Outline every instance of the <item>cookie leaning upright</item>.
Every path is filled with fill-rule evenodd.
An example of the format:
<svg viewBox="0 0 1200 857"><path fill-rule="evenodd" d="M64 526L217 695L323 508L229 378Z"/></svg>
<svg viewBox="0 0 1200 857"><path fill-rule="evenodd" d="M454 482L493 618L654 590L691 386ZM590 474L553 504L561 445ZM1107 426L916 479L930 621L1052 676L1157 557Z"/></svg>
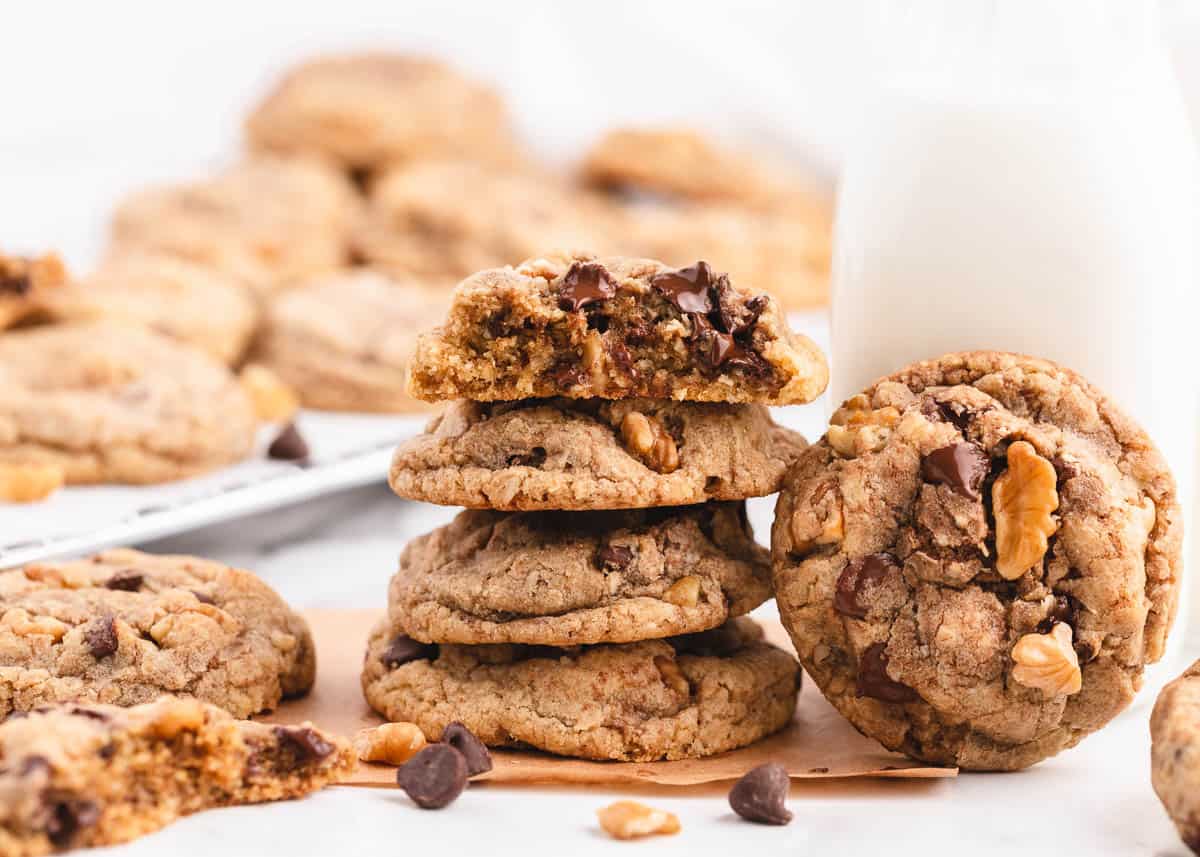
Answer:
<svg viewBox="0 0 1200 857"><path fill-rule="evenodd" d="M409 386L427 400L452 399L424 433L397 448L389 478L395 492L410 499L471 507L450 524L408 543L389 589L388 613L371 634L361 682L369 705L389 719L413 721L432 739L456 719L493 746L529 746L567 756L634 761L694 758L741 747L785 727L794 711L800 674L794 658L763 640L761 629L743 615L770 598L768 553L754 541L744 500L776 491L787 465L807 446L802 437L773 423L763 403L817 395L824 384L824 358L792 337L771 298L740 293L703 263L679 272L649 261L579 255L479 273L458 287L447 324L422 338Z"/></svg>
<svg viewBox="0 0 1200 857"><path fill-rule="evenodd" d="M1196 662L1162 690L1156 702L1150 720L1151 748L1151 773L1154 790L1177 828L1182 841L1195 853L1200 853L1200 741L1200 662Z"/></svg>
<svg viewBox="0 0 1200 857"><path fill-rule="evenodd" d="M1173 478L1148 436L1107 398L1075 373L1045 361L1004 353L972 351L912 365L849 400L834 416L827 435L807 450L789 473L780 497L772 536L778 605L806 670L834 705L863 732L916 758L974 769L1020 769L1072 746L1125 708L1141 685L1144 666L1161 657L1178 598L1182 527Z"/></svg>

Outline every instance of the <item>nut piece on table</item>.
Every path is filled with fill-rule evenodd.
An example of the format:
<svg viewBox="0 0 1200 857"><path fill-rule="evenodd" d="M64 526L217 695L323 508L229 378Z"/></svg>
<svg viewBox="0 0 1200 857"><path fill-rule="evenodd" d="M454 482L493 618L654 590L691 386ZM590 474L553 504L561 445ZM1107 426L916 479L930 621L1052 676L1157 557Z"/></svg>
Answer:
<svg viewBox="0 0 1200 857"><path fill-rule="evenodd" d="M28 503L43 500L63 486L65 479L65 471L57 465L29 463L30 464L8 464L0 465L0 502Z"/></svg>
<svg viewBox="0 0 1200 857"><path fill-rule="evenodd" d="M671 473L679 467L679 460L675 442L662 424L656 418L647 416L637 411L633 411L625 415L620 427L621 436L627 448L649 467L659 473Z"/></svg>
<svg viewBox="0 0 1200 857"><path fill-rule="evenodd" d="M610 835L618 839L631 839L656 834L671 835L679 832L681 828L678 818L674 814L649 807L634 801L622 800L598 810L597 814L601 827Z"/></svg>
<svg viewBox="0 0 1200 857"><path fill-rule="evenodd" d="M283 422L291 419L299 408L299 401L296 394L274 371L260 364L248 364L242 370L239 376L239 382L251 399L257 416L260 420L268 422Z"/></svg>
<svg viewBox="0 0 1200 857"><path fill-rule="evenodd" d="M1062 694L1069 695L1079 692L1083 683L1077 655L1072 644L1073 633L1071 627L1061 622L1055 624L1048 634L1025 634L1012 649L1013 668L1012 675L1014 680L1026 686L1042 690L1048 698Z"/></svg>
<svg viewBox="0 0 1200 857"><path fill-rule="evenodd" d="M376 727L361 730L354 736L353 745L360 759L369 762L384 762L397 765L404 764L426 746L426 740L420 728L413 723L401 722L399 723L386 723Z"/></svg>
<svg viewBox="0 0 1200 857"><path fill-rule="evenodd" d="M1032 445L1026 441L1017 441L1010 445L1007 454L1008 469L996 481L992 489L993 508L996 525L996 571L1007 580L1014 580L1020 577L1031 567L1041 562L1048 547L1048 537L1056 531L1057 524L1052 513L1058 508L1057 477L1053 465L1037 454Z"/></svg>

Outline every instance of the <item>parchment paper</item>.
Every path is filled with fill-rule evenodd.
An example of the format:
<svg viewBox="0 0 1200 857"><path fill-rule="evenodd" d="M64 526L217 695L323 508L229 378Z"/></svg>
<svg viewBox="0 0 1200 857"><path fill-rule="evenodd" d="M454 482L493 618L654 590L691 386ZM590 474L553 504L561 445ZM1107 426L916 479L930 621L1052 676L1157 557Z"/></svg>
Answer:
<svg viewBox="0 0 1200 857"><path fill-rule="evenodd" d="M956 776L957 769L928 766L889 752L873 740L862 736L827 703L806 676L795 719L785 731L749 747L705 759L648 763L597 762L567 759L537 752L493 750L494 770L479 779L502 783L613 784L643 783L680 786L735 779L757 765L771 760L783 764L793 778L870 777L931 778ZM285 703L265 720L289 724L309 720L325 729L351 737L358 729L383 722L364 702L359 684L366 635L380 613L373 610L331 610L306 612L316 641L318 666L316 686L307 697ZM362 763L348 784L364 786L392 786L395 782L394 766ZM785 631L778 623L765 622L764 626L770 640L791 650Z"/></svg>

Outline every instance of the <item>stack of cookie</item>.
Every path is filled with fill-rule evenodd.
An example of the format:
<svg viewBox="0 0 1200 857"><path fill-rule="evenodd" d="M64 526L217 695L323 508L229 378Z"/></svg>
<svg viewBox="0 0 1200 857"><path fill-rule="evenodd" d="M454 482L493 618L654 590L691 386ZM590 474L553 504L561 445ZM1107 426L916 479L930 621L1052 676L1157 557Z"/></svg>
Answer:
<svg viewBox="0 0 1200 857"><path fill-rule="evenodd" d="M408 544L391 584L387 616L371 633L362 683L369 704L390 720L414 722L433 739L455 719L493 746L529 746L568 756L639 761L699 757L743 746L784 727L793 713L800 672L793 657L763 641L761 629L742 616L771 597L768 553L755 543L745 513L744 499L776 492L785 470L806 445L801 437L773 424L764 405L809 402L825 388L825 360L812 343L791 333L774 298L742 292L704 263L676 270L654 261L572 255L477 273L457 287L446 324L420 337L409 375L410 393L424 400L450 402L424 433L396 450L391 485L404 498L468 507L453 522Z"/></svg>

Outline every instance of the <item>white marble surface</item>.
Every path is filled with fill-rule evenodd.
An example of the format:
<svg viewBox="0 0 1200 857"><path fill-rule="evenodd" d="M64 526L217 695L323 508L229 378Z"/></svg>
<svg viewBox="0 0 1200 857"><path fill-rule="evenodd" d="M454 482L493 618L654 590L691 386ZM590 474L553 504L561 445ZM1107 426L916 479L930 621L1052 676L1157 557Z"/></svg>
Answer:
<svg viewBox="0 0 1200 857"><path fill-rule="evenodd" d="M617 845L598 832L593 811L621 794L604 788L474 787L443 813L417 810L399 791L337 787L301 802L203 813L114 852L127 855L200 855L212 853L278 855L401 853L555 853L590 854L626 846L670 854L765 850L771 853L873 855L885 847L889 856L969 853L973 855L1186 855L1149 785L1147 715L1158 685L1183 665L1170 663L1154 669L1136 707L1078 747L1025 773L963 776L947 781L826 781L793 784L791 805L796 817L787 829L762 828L738 822L727 808L724 789L706 787L640 795L679 814L684 828L679 836L636 846ZM152 549L196 552L257 570L298 607L350 607L380 605L398 552L407 539L451 518L455 511L401 501L380 484L154 544ZM752 516L760 538L766 537L773 501L754 501Z"/></svg>

